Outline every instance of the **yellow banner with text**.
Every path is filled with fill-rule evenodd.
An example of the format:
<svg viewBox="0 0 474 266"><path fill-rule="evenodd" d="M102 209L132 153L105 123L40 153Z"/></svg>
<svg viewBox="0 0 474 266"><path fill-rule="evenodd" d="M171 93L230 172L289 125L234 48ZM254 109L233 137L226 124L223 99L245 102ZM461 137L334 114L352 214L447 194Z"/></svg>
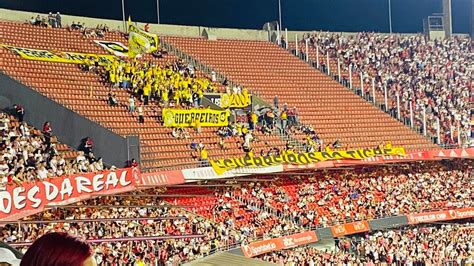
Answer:
<svg viewBox="0 0 474 266"><path fill-rule="evenodd" d="M328 150L321 152L299 153L286 152L280 155L253 157L246 157L226 159L214 160L210 161L211 165L215 172L219 175L229 170L244 167L265 167L283 164L293 164L300 165L332 160L347 159L361 160L377 156L394 155L398 155L402 156L406 155L404 147L392 147L388 145L382 148L376 148L360 149L344 151L337 150L339 151Z"/></svg>
<svg viewBox="0 0 474 266"><path fill-rule="evenodd" d="M245 91L240 93L234 94L236 93L226 94L222 94L220 98L220 106L223 108L243 108L249 106L251 103L251 95L247 92Z"/></svg>
<svg viewBox="0 0 474 266"><path fill-rule="evenodd" d="M163 121L165 126L170 127L197 127L198 125L202 127L214 127L227 126L229 123L229 112L226 110L222 111L207 109L176 109L164 108L162 112Z"/></svg>
<svg viewBox="0 0 474 266"><path fill-rule="evenodd" d="M0 46L5 48L17 54L25 59L32 60L54 62L66 63L83 64L87 61L94 61L97 59L99 60L99 64L107 64L117 59L114 55L104 55L83 53L71 52L54 52L47 50L36 49L16 47L2 44Z"/></svg>

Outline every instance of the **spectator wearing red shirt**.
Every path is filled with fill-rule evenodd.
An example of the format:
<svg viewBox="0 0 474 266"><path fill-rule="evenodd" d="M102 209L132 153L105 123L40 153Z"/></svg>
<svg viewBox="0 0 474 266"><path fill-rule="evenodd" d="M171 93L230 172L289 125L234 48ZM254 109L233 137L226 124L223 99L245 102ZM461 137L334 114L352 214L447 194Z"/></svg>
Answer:
<svg viewBox="0 0 474 266"><path fill-rule="evenodd" d="M50 122L48 121L46 121L43 126L43 130L42 130L45 137L45 142L48 147L51 145L52 127L51 129Z"/></svg>
<svg viewBox="0 0 474 266"><path fill-rule="evenodd" d="M92 138L88 137L87 137L84 144L84 152L87 156L88 155L91 153L92 153L92 149L94 144Z"/></svg>
<svg viewBox="0 0 474 266"><path fill-rule="evenodd" d="M50 127L50 122L48 121L46 121L43 126L43 134L51 136L52 130L51 125Z"/></svg>
<svg viewBox="0 0 474 266"><path fill-rule="evenodd" d="M133 158L129 163L129 167L138 167L138 162Z"/></svg>

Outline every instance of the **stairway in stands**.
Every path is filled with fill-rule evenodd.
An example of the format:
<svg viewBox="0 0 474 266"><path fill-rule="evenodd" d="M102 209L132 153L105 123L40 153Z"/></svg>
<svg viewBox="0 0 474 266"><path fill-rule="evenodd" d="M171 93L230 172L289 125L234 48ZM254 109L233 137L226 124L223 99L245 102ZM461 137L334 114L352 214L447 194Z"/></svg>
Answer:
<svg viewBox="0 0 474 266"><path fill-rule="evenodd" d="M438 147L429 141L348 90L336 81L311 67L301 60L274 44L262 41L221 40L211 41L201 38L164 37L164 40L205 64L210 66L234 81L258 92L261 97L271 103L274 96L278 94L280 105L287 102L289 107L298 106L300 118L303 123L312 125L326 143L334 142L338 138L344 148L355 148L372 147L381 143L389 143L403 146L408 150L424 150Z"/></svg>
<svg viewBox="0 0 474 266"><path fill-rule="evenodd" d="M377 107L385 103L384 93L376 86L374 92L372 89L372 79L366 76L363 78L364 82L364 97L371 102L373 101L373 94L375 91L376 102ZM309 44L308 47L308 61L313 63L313 67L317 67L317 60L319 57L319 65L328 65L326 52L319 48L319 56L318 52L314 46ZM329 72L325 71L326 74L335 78L336 80L338 77L338 63L337 59L333 53L329 53ZM361 77L360 79L361 72L355 68L352 72L352 89L358 91L358 93L362 93L361 86ZM341 80L346 80L348 85L350 81L350 76L349 67L342 62L340 62L340 70ZM305 40L298 41L298 51L304 53L298 55L302 60L306 61L306 55L302 55L306 53ZM295 42L288 42L288 48L289 52L294 53L296 50ZM392 100L389 96L386 103L390 106ZM374 73L370 73L371 76L374 76Z"/></svg>
<svg viewBox="0 0 474 266"><path fill-rule="evenodd" d="M242 141L238 139L227 140L226 149L222 150L218 144L217 128L206 128L199 134L191 130L189 139L174 139L171 135L171 129L165 127L156 121L156 114L162 111L158 106L150 105L145 107L145 124L139 124L137 118L130 115L127 111L125 105L129 96L125 90L114 90L121 105L113 107L108 105L106 101L110 86L101 82L98 76L91 72L84 72L76 64L36 61L26 60L4 48L0 48L0 70L55 101L122 136L135 135L140 136L142 169L148 171L159 169L178 169L198 166L198 160L191 156L190 142L194 139L198 142L202 141L208 151L210 158L236 157L244 155L241 146ZM127 42L123 35L117 32L108 32L104 38L86 38L81 32L54 28L46 28L13 22L0 22L0 43L19 47L50 50L107 54L104 50L94 43L93 40L103 40ZM257 134L259 141L254 144L254 149L258 151L272 147L283 147L286 143L276 136L265 136L261 134ZM159 64L178 59L170 54L161 59L155 59L148 55L143 60L151 60Z"/></svg>

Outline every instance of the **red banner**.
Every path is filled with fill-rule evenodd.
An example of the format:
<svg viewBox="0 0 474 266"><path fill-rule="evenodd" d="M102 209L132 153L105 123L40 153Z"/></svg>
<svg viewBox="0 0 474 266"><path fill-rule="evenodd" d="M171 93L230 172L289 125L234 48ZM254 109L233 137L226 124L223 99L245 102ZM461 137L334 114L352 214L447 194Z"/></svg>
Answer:
<svg viewBox="0 0 474 266"><path fill-rule="evenodd" d="M136 178L140 176L135 175L136 171L131 168L126 169L119 169L112 171L106 171L99 173L89 173L79 174L55 178L48 180L25 184L21 187L17 186L8 186L5 191L0 191L0 220L7 221L14 220L43 211L46 205L64 205L73 203L87 199L94 196L114 194L126 192L134 190L136 185Z"/></svg>
<svg viewBox="0 0 474 266"><path fill-rule="evenodd" d="M469 207L471 208L466 208L449 210L437 211L421 213L407 215L408 220L409 224L429 223L434 222L461 219L469 218L474 217L474 207Z"/></svg>
<svg viewBox="0 0 474 266"><path fill-rule="evenodd" d="M297 246L315 242L319 241L314 231L308 231L304 232L277 238L259 241L243 246L242 247L243 254L247 257L252 257L278 250L296 247Z"/></svg>
<svg viewBox="0 0 474 266"><path fill-rule="evenodd" d="M332 233L334 237L338 237L348 235L365 232L369 231L369 223L366 221L359 221L357 222L347 223L345 224L333 226L330 228Z"/></svg>
<svg viewBox="0 0 474 266"><path fill-rule="evenodd" d="M181 184L185 183L185 179L183 173L183 171L179 170L171 170L169 171L164 171L149 173L141 173L139 178L137 182L137 186L164 186L177 184Z"/></svg>

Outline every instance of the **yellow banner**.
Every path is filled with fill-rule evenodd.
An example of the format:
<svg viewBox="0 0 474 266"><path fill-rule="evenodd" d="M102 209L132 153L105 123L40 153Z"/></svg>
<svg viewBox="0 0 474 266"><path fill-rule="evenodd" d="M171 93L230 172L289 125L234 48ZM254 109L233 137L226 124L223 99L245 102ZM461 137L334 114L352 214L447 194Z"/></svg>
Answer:
<svg viewBox="0 0 474 266"><path fill-rule="evenodd" d="M23 58L31 60L46 61L53 62L70 63L81 64L85 63L86 59L89 60L95 61L96 58L98 58L100 64L105 64L109 63L117 58L112 55L103 55L82 53L72 52L54 52L45 50L26 48L15 47L7 45L1 45L1 46L10 50L21 56Z"/></svg>
<svg viewBox="0 0 474 266"><path fill-rule="evenodd" d="M249 106L251 103L251 95L247 92L246 91L236 94L233 93L229 94L221 94L220 101L220 106L223 108L243 108Z"/></svg>
<svg viewBox="0 0 474 266"><path fill-rule="evenodd" d="M132 23L130 16L128 22L127 28L128 26L129 40L129 56L134 57L139 54L152 52L158 49L159 44L157 35L145 31L140 29Z"/></svg>
<svg viewBox="0 0 474 266"><path fill-rule="evenodd" d="M163 121L165 126L170 127L195 127L197 122L201 127L214 127L227 126L229 123L228 119L229 115L228 111L220 111L208 109L176 109L164 108L162 112Z"/></svg>
<svg viewBox="0 0 474 266"><path fill-rule="evenodd" d="M348 159L360 160L377 156L392 155L399 155L403 156L406 154L404 147L395 147L387 146L383 148L367 149L361 149L345 151L335 151L329 150L322 152L301 153L297 154L288 152L281 155L273 156L247 157L227 159L215 160L210 161L211 165L216 173L220 175L229 170L244 167L265 167L283 164L294 164L298 165L314 163L331 160Z"/></svg>

